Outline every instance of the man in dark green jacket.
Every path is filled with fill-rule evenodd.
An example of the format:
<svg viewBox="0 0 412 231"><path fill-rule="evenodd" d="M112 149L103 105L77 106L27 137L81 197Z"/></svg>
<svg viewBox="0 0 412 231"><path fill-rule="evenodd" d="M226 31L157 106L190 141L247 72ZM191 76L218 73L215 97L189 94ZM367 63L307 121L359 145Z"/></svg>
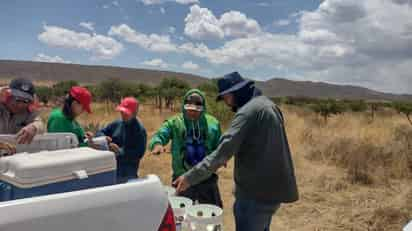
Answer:
<svg viewBox="0 0 412 231"><path fill-rule="evenodd" d="M221 134L220 124L216 118L207 113L206 103L206 99L203 93L195 88L187 92L184 97L182 107L182 113L172 117L165 121L159 130L152 137L149 147L153 154L160 154L165 146L172 140L171 148L172 158L173 180L185 173L204 158L215 150L219 142ZM205 178L195 186L187 190L180 192L180 195L202 203L213 204L222 207L222 203L218 186L218 178L216 174L212 174Z"/></svg>
<svg viewBox="0 0 412 231"><path fill-rule="evenodd" d="M270 100L266 97L261 95L260 91L254 87L254 83L243 79L238 73L234 72L218 80L219 95L218 100L222 99L236 113L230 127L222 136L216 150L202 161L174 182L178 192L183 191L208 177L229 160L234 154L235 158L234 178L235 182L235 199L234 211L236 226L236 231L268 231L271 223L272 216L280 206L281 203L289 203L298 200L298 194L293 164L284 126L284 118L279 108Z"/></svg>

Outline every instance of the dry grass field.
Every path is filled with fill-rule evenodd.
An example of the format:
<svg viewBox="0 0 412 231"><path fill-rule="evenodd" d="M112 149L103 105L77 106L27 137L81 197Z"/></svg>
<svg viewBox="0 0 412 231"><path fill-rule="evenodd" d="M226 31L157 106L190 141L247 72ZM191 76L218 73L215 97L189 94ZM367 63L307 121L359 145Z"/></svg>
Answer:
<svg viewBox="0 0 412 231"><path fill-rule="evenodd" d="M400 230L412 217L412 128L407 122L405 118L391 111L380 111L373 121L367 113L348 113L332 117L327 124L313 113L302 108L284 106L283 110L287 121L287 131L292 151L300 194L300 200L292 204L284 204L274 217L272 224L272 230L374 230ZM234 199L232 195L233 183L233 161L228 166L219 170L221 192L224 202L225 211L224 224L227 231L234 230L234 224L232 214L232 206ZM155 174L159 176L166 185L171 182L171 157L169 152L159 156L152 156L147 152L141 164L140 175ZM166 111L160 112L147 105L142 105L139 115L150 137L164 120L175 113ZM94 128L89 124L105 124L116 118L118 114L113 111L114 105L108 104L95 104L93 115L83 116L79 121L87 127Z"/></svg>

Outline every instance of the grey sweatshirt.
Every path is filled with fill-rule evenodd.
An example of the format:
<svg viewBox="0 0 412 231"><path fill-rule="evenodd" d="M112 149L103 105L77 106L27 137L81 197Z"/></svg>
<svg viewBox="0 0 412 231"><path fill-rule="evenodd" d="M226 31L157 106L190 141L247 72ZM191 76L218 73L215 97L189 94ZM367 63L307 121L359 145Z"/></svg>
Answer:
<svg viewBox="0 0 412 231"><path fill-rule="evenodd" d="M234 155L235 157L234 177L235 183L235 196L239 197L252 199L260 201L277 203L286 202L293 202L298 200L298 194L293 164L284 126L284 121L282 113L279 109L271 100L264 96L258 96L253 98L247 103L239 109L234 118L229 129L222 135L218 148L200 163L184 175L192 186L207 178L226 162Z"/></svg>

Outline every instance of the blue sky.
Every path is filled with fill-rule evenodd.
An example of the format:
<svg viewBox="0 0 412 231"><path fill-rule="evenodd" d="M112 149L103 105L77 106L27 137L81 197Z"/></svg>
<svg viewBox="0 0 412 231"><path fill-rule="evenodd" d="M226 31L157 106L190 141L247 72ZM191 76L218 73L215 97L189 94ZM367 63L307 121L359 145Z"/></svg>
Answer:
<svg viewBox="0 0 412 231"><path fill-rule="evenodd" d="M110 65L137 68L160 69L197 74L208 77L216 77L235 70L247 77L262 80L278 77L299 80L323 81L332 83L357 85L388 92L412 93L412 79L410 68L412 64L412 15L410 0L287 0L263 0L257 1L235 0L214 1L198 0L121 0L67 1L43 0L39 1L7 0L0 3L2 25L0 29L0 59L26 60L75 63L93 65Z"/></svg>

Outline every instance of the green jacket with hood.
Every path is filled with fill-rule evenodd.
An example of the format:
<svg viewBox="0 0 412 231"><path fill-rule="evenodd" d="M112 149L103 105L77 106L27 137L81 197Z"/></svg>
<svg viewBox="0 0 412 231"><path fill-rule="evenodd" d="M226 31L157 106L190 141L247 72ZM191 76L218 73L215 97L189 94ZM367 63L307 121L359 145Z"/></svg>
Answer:
<svg viewBox="0 0 412 231"><path fill-rule="evenodd" d="M185 167L183 162L185 150L185 140L187 132L195 126L199 125L201 131L205 136L204 142L207 149L207 156L217 148L221 134L220 122L214 117L208 114L207 115L206 105L204 106L204 110L201 114L199 120L193 122L186 118L186 114L182 104L182 113L170 118L164 122L160 129L155 133L150 142L149 146L150 150L154 149L155 145L160 144L164 146L168 144L171 139L172 141L171 147L172 159L173 178L178 177L188 171ZM188 91L184 97L185 99L194 93L199 94L206 103L206 99L204 95L200 90L194 89Z"/></svg>

